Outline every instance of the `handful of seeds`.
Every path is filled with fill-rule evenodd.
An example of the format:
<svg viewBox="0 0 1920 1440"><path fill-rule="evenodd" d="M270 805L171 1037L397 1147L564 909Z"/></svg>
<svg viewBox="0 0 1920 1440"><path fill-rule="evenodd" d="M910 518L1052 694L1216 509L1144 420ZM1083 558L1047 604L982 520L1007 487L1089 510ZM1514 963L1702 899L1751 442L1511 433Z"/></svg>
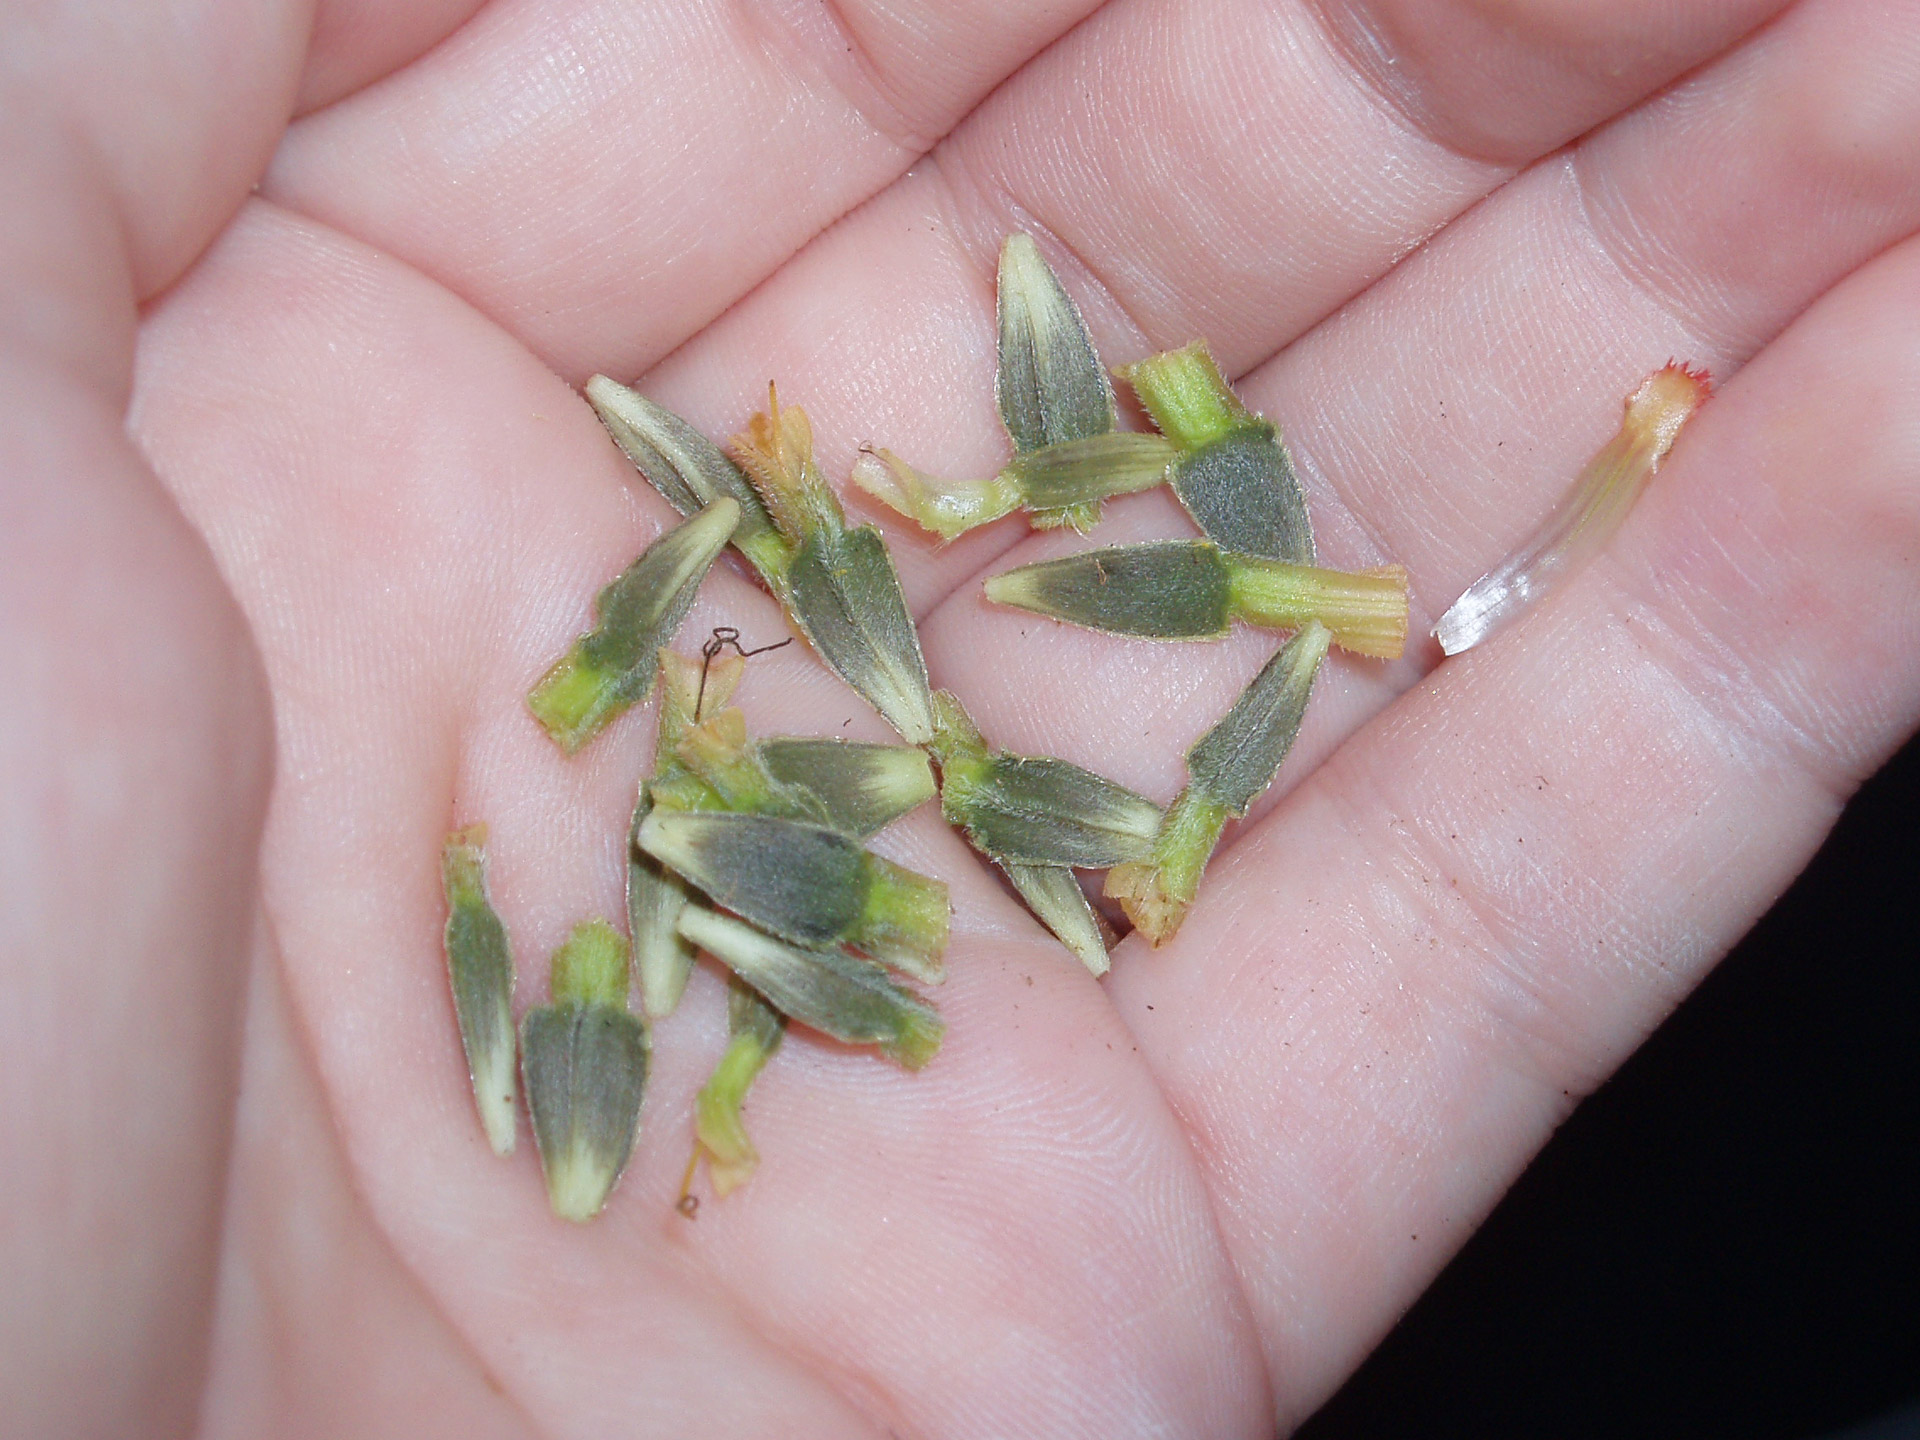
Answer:
<svg viewBox="0 0 1920 1440"><path fill-rule="evenodd" d="M1167 807L1067 761L993 748L953 693L934 690L892 560L878 529L851 525L815 461L807 416L775 395L725 451L635 390L595 375L585 393L621 449L685 519L599 593L593 624L533 687L528 708L569 755L660 684L652 772L640 783L627 840L627 937L601 919L582 923L552 959L551 1004L530 1011L518 1030L519 1069L554 1212L580 1222L599 1213L633 1149L651 1051L651 1024L672 1013L702 952L730 971L727 1048L695 1103L693 1154L680 1208L694 1214L691 1181L703 1156L718 1195L743 1184L758 1163L742 1104L792 1022L918 1070L937 1054L945 1024L914 987L943 980L950 918L946 885L872 853L865 841L937 794L944 819L1002 870L1036 915L1095 976L1106 973L1111 929L1075 872L1105 870L1104 892L1155 945L1178 931L1224 828L1270 786L1299 730L1317 672L1332 647L1379 659L1401 654L1409 620L1405 572L1394 566L1350 574L1318 566L1304 496L1277 430L1240 403L1201 343L1122 368L1158 433L1116 431L1116 400L1080 312L1027 236L1011 236L1000 254L998 406L1014 455L992 479L951 483L926 476L886 449L862 451L851 480L945 540L1020 510L1035 527L1091 528L1107 499L1168 484L1202 536L1099 549L1008 571L985 582L988 599L1100 631L1172 641L1218 640L1235 622L1291 632L1222 718L1187 750L1187 784ZM906 743L880 746L806 737L753 738L731 698L746 666L736 631L718 630L697 659L667 649L707 570L727 543L754 569L818 657L889 722ZM505 929L486 898L483 825L452 834L443 855L448 968L476 1103L492 1148L508 1155L515 1140L513 968ZM1449 651L1481 637L1579 542L1590 549L1619 516L1704 391L1704 380L1670 367L1636 394L1624 429L1538 543L1470 591L1440 629ZM627 1007L636 978L643 1015Z"/></svg>
<svg viewBox="0 0 1920 1440"><path fill-rule="evenodd" d="M1105 969L1104 947L1097 959L1059 874L1065 866L1110 867L1104 891L1156 946L1176 934L1226 822L1243 814L1275 777L1298 731L1314 678L1330 644L1368 657L1398 658L1409 623L1406 574L1398 565L1354 574L1318 568L1304 496L1276 428L1242 406L1202 343L1150 357L1120 370L1160 432L1158 437L1115 434L1113 397L1079 313L1025 236L1008 239L1001 260L1000 414L1018 453L1012 465L991 481L959 486L930 480L887 450L862 457L851 477L871 494L946 538L1024 505L1034 525L1091 524L1103 499L1167 483L1206 538L1111 547L1004 572L985 581L988 599L1088 628L1167 641L1223 638L1234 621L1297 632L1253 680L1225 718L1188 752L1189 783L1148 836L1127 837L1139 850L1097 858L1073 846L1099 805L1086 787L1071 799L1076 813L1050 812L1042 829L1054 842L1047 856L1014 854L990 827L968 823L969 794L949 803L945 794L973 772L943 764L943 809L979 848L1002 864L1050 928L1098 974ZM1036 862L1051 885L1030 886Z"/></svg>

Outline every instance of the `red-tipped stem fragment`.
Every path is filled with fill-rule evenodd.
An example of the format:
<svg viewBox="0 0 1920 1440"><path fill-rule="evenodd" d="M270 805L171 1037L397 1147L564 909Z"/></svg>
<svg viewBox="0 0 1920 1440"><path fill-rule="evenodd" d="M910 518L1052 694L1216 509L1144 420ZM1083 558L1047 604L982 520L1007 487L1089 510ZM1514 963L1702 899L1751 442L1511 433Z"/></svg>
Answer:
<svg viewBox="0 0 1920 1440"><path fill-rule="evenodd" d="M1647 378L1625 402L1625 414L1619 431L1589 462L1564 500L1520 548L1477 581L1450 607L1432 631L1446 655L1456 655L1483 641L1547 592L1565 574L1605 547L1675 442L1682 427L1710 394L1710 375L1671 362Z"/></svg>

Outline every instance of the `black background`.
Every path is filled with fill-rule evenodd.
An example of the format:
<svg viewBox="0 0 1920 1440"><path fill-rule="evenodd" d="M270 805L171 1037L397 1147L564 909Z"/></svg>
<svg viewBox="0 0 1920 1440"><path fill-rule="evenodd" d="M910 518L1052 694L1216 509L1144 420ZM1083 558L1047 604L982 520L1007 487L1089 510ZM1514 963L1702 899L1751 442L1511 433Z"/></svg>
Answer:
<svg viewBox="0 0 1920 1440"><path fill-rule="evenodd" d="M1575 1113L1466 1248L1343 1390L1298 1433L1305 1440L1392 1436L1689 1437L1806 1440L1920 1400L1920 1224L1913 1177L1920 1157L1920 742L1913 742L1857 795L1812 866L1763 921L1615 1077Z"/></svg>

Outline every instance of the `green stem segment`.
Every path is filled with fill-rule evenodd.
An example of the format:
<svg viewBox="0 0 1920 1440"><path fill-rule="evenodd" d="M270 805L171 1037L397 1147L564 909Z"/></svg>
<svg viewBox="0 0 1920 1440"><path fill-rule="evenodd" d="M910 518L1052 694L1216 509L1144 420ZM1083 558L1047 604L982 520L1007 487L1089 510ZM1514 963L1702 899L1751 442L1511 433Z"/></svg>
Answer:
<svg viewBox="0 0 1920 1440"><path fill-rule="evenodd" d="M1351 573L1226 552L1207 541L1154 542L1095 550L1022 567L988 578L984 590L989 600L1109 633L1164 640L1209 640L1224 637L1235 620L1273 628L1295 629L1316 620L1330 628L1334 644L1356 653L1391 659L1403 653L1408 611L1406 574L1398 567Z"/></svg>
<svg viewBox="0 0 1920 1440"><path fill-rule="evenodd" d="M729 994L729 1043L714 1071L697 1096L695 1104L696 1145L706 1157L714 1190L723 1197L751 1177L760 1157L744 1125L742 1110L746 1094L784 1037L787 1018L738 978L731 980Z"/></svg>
<svg viewBox="0 0 1920 1440"><path fill-rule="evenodd" d="M1180 349L1162 353L1120 368L1117 373L1130 385L1160 431L1185 450L1198 450L1240 430L1260 424L1233 392L1203 341Z"/></svg>
<svg viewBox="0 0 1920 1440"><path fill-rule="evenodd" d="M627 940L605 920L597 919L578 925L551 959L550 992L556 1006L574 1002L590 1005L607 1005L625 1008L629 983Z"/></svg>
<svg viewBox="0 0 1920 1440"><path fill-rule="evenodd" d="M1070 525L1084 532L1098 521L1104 499L1161 485L1178 449L1162 437L1114 431L1116 408L1111 385L1099 360L1083 317L1029 236L1014 233L1003 243L998 272L998 365L995 398L1017 458L996 476L985 481L949 481L922 474L886 449L863 454L852 471L853 482L946 541L1019 509L1026 509L1036 529Z"/></svg>
<svg viewBox="0 0 1920 1440"><path fill-rule="evenodd" d="M860 455L850 473L854 484L947 542L1018 509L1027 509L1036 529L1071 524L1083 530L1097 520L1103 500L1150 489L1164 483L1179 451L1166 437L1133 432L1108 432L1021 454L990 480L952 481L925 475L885 448Z"/></svg>
<svg viewBox="0 0 1920 1440"><path fill-rule="evenodd" d="M1224 718L1196 742L1187 755L1188 785L1168 810L1150 860L1117 866L1108 875L1106 894L1119 900L1137 926L1157 946L1176 934L1196 894L1201 875L1228 820L1245 814L1252 803L1272 782L1300 729L1313 683L1330 645L1330 631L1311 621L1253 678Z"/></svg>
<svg viewBox="0 0 1920 1440"><path fill-rule="evenodd" d="M1205 534L1224 550L1305 565L1316 558L1305 501L1291 458L1273 425L1248 411L1231 389L1203 344L1150 357L1122 370L1155 421L1184 451L1170 473L1175 494Z"/></svg>
<svg viewBox="0 0 1920 1440"><path fill-rule="evenodd" d="M1410 611L1406 570L1396 565L1356 573L1290 564L1248 556L1223 555L1228 567L1230 607L1235 618L1266 628L1296 630L1315 620L1327 627L1334 645L1347 651L1376 658L1398 658L1403 652Z"/></svg>
<svg viewBox="0 0 1920 1440"><path fill-rule="evenodd" d="M732 499L723 496L661 538L595 598L595 628L579 638L548 671L528 697L529 707L561 749L572 755L621 713L646 696L654 682L660 648L669 641L693 602L701 581L732 533L742 511Z"/></svg>

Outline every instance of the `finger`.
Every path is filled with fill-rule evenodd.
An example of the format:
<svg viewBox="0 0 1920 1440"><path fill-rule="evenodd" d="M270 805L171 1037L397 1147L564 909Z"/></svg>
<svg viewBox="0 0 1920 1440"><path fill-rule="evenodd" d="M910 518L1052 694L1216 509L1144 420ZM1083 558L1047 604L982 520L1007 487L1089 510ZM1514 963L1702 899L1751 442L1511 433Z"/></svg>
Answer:
<svg viewBox="0 0 1920 1440"><path fill-rule="evenodd" d="M1216 1180L1216 1203L1262 1324L1278 1397L1294 1417L1311 1410L1436 1271L1577 1098L1598 1084L1784 887L1816 847L1850 789L1910 732L1920 708L1914 634L1920 615L1920 436L1903 417L1919 375L1920 247L1911 241L1845 282L1764 351L1697 419L1613 550L1503 636L1408 695L1346 747L1228 856L1175 944L1118 967L1113 991Z"/></svg>
<svg viewBox="0 0 1920 1440"><path fill-rule="evenodd" d="M1877 6L1839 2L1802 6L1671 93L1514 181L1343 311L1241 385L1249 402L1281 422L1309 490L1323 557L1340 566L1403 562L1413 576L1415 636L1470 582L1526 536L1619 422L1618 403L1648 371L1677 356L1728 376L1779 326L1840 277L1920 224L1920 93L1904 82L1914 63L1900 45L1881 43L1885 15ZM1170 646L1090 635L987 605L970 586L925 627L930 663L968 698L984 727L1017 748L1054 744L1148 793L1170 797L1184 780L1181 753L1225 708L1271 650L1272 640L1247 633L1220 647ZM1289 773L1306 774L1350 731L1437 660L1437 647L1419 640L1398 666L1335 664L1323 678ZM1118 506L1101 539L1192 532L1158 497L1153 505ZM1100 675L1102 686L1047 685L1022 661L1037 652L1062 676ZM1003 563L1036 559L1085 544L1060 536L1029 539Z"/></svg>
<svg viewBox="0 0 1920 1440"><path fill-rule="evenodd" d="M405 67L455 33L482 8L486 0L416 0L400 6L358 0L317 0L303 73L294 106L295 115L309 114Z"/></svg>
<svg viewBox="0 0 1920 1440"><path fill-rule="evenodd" d="M720 4L579 2L562 8L527 1L489 6L450 43L381 86L295 125L275 162L266 194L413 263L507 327L577 382L597 368L628 375L659 358L758 282L817 231L893 179L1015 66L1078 18L1092 0L979 7L929 0L904 8L881 5L742 7Z"/></svg>
<svg viewBox="0 0 1920 1440"><path fill-rule="evenodd" d="M282 0L251 0L245 4L204 4L140 10L44 11L36 19L10 21L8 90L10 156L0 174L31 158L42 120L79 153L65 178L83 187L102 186L117 209L136 294L144 298L171 282L209 240L259 178L291 107L308 22L307 6ZM30 116L27 145L17 145ZM38 209L25 212L20 219L45 217Z"/></svg>
<svg viewBox="0 0 1920 1440"><path fill-rule="evenodd" d="M375 1227L344 1163L333 1121L287 1000L278 947L267 944L249 976L246 1025L249 1042L239 1085L216 1325L200 1413L200 1433L210 1437L458 1434L481 1440L513 1440L536 1432L530 1418L516 1411Z"/></svg>
<svg viewBox="0 0 1920 1440"><path fill-rule="evenodd" d="M1620 109L1634 74L1680 75L1783 8L1637 5L1571 5L1534 0L1493 10L1471 5L1435 6L1415 0L1349 0L1320 6L1328 30L1368 81L1403 110L1418 128L1460 153L1519 165L1559 146Z"/></svg>
<svg viewBox="0 0 1920 1440"><path fill-rule="evenodd" d="M0 808L7 900L0 910L0 1158L6 1177L6 1225L0 1228L0 1412L25 1433L188 1433L204 1359L237 1048L237 1003L253 918L255 845L269 771L265 707L249 641L201 550L123 436L117 409L31 359L0 353L0 464L7 516L0 530L0 659L12 681L0 742Z"/></svg>
<svg viewBox="0 0 1920 1440"><path fill-rule="evenodd" d="M253 938L256 844L269 771L267 711L250 642L206 555L122 432L137 300L183 268L247 190L283 116L303 20L290 6L11 9L7 15L6 73L0 94L0 529L0 660L11 683L0 739L0 818L8 896L0 911L0 1152L7 1213L0 1238L0 1412L10 1430L30 1434L187 1434L194 1422L206 1350L238 1042L238 995Z"/></svg>
<svg viewBox="0 0 1920 1440"><path fill-rule="evenodd" d="M1461 112L1477 93L1472 75L1421 50L1414 88L1385 97L1312 6L1167 2L1113 5L1035 59L900 183L818 239L791 265L643 383L704 427L724 430L771 375L814 408L827 473L843 475L860 443L884 443L936 474L991 475L1007 457L993 402L993 256L1007 230L1039 231L1111 363L1204 336L1232 374L1252 367L1390 270L1402 257L1508 179L1515 168L1721 50L1774 8L1766 3L1708 10L1637 4L1597 13L1586 33L1558 30L1549 10L1520 10L1491 61L1530 75L1576 71L1590 80L1529 90L1527 104L1502 101L1507 142L1494 159L1461 152L1456 131L1426 132L1408 117ZM1025 532L1017 518L944 551L908 524L891 525L920 614ZM1479 28L1471 6L1435 6L1435 24ZM1375 24L1359 11L1334 6L1340 35Z"/></svg>
<svg viewBox="0 0 1920 1440"><path fill-rule="evenodd" d="M438 846L455 823L491 821L495 897L520 957L520 1002L541 996L546 955L575 920L619 912L622 838L647 731L637 714L568 763L524 713L524 691L582 623L587 596L646 542L665 507L634 490L584 405L506 337L407 269L262 205L148 322L136 432L206 530L264 640L284 757L264 851L267 905L356 1187L399 1257L519 1405L546 1423L590 1401L593 1416L660 1417L709 1434L1012 1433L1258 1433L1267 1423L1266 1389L1184 1145L1094 983L1013 911L930 812L884 840L887 852L948 881L957 907L943 1053L919 1076L795 1032L753 1092L763 1165L751 1188L687 1223L672 1208L687 1151L692 1094L718 1051L722 986L704 971L658 1036L642 1139L612 1209L584 1233L550 1218L528 1146L502 1167L474 1125L439 948ZM742 700L758 729L860 734L850 696L802 655L787 650L750 662ZM769 602L734 575L712 577L688 625L731 623L756 640L778 625ZM457 362L463 382L448 390L435 379Z"/></svg>

